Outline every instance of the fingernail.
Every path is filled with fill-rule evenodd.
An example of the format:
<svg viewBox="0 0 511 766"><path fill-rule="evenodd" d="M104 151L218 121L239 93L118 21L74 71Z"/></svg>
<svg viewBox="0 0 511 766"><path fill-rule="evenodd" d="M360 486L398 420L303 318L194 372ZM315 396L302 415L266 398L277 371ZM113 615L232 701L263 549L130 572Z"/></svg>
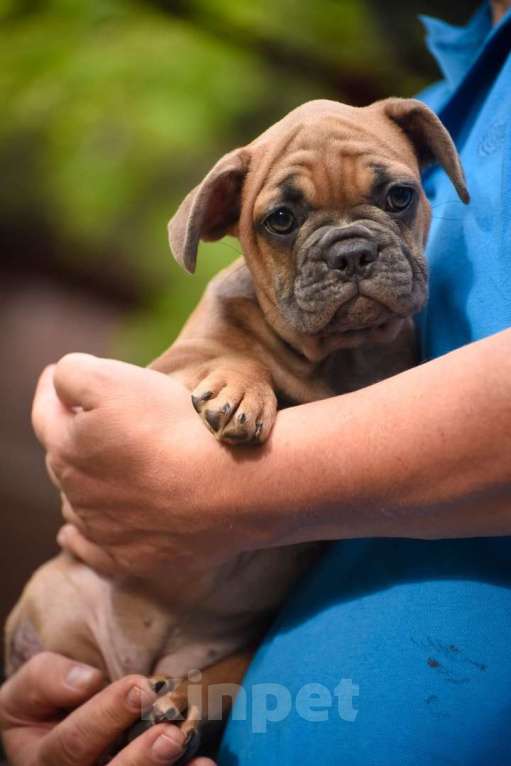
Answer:
<svg viewBox="0 0 511 766"><path fill-rule="evenodd" d="M176 727L169 727L157 738L152 747L152 754L157 762L166 762L170 759L180 755L184 747L185 737L181 730Z"/></svg>
<svg viewBox="0 0 511 766"><path fill-rule="evenodd" d="M143 688L139 686L133 686L129 691L127 697L127 702L130 708L135 711L141 713L156 700L157 696L149 687Z"/></svg>
<svg viewBox="0 0 511 766"><path fill-rule="evenodd" d="M96 678L97 680L98 670L89 666L83 665L74 665L67 674L66 680L66 684L74 689L81 690L87 689Z"/></svg>

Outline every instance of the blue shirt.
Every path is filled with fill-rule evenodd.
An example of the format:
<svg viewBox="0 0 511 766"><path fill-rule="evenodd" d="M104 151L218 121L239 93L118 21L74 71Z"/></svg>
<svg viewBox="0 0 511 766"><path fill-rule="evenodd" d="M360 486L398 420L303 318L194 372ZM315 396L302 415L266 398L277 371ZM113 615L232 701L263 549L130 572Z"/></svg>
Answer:
<svg viewBox="0 0 511 766"><path fill-rule="evenodd" d="M235 706L219 755L219 766L291 766L295 764L330 766L510 766L511 756L511 542L509 538L441 541L367 540L337 542L297 588L257 652ZM466 173L472 202L464 207L443 170L437 166L425 173L424 184L432 206L433 217L427 253L430 265L430 300L420 319L424 357L432 358L511 326L511 21L511 11L492 29L488 3L483 6L463 29L424 17L428 46L438 62L445 79L418 96L438 113L455 138Z"/></svg>
<svg viewBox="0 0 511 766"><path fill-rule="evenodd" d="M458 199L449 179L439 167L425 174L424 185L432 207L433 218L427 250L430 266L430 300L422 318L423 349L426 358L431 358L501 330L511 325L511 137L511 58L509 54L511 31L511 16L509 12L496 28L492 28L489 7L485 3L465 28L458 28L428 17L421 17L426 29L428 47L437 60L445 79L418 96L439 115L455 140L466 174L471 202L466 208Z"/></svg>

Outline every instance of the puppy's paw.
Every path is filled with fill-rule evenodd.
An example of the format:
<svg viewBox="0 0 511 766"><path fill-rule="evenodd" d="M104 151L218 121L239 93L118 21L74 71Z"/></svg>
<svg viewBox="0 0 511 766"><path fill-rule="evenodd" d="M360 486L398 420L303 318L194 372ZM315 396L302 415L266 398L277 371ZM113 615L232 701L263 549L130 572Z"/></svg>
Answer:
<svg viewBox="0 0 511 766"><path fill-rule="evenodd" d="M192 403L208 428L220 441L230 444L262 443L267 439L276 417L277 403L275 393L267 381L250 380L230 371L224 375L218 372L208 375L196 388L192 394Z"/></svg>
<svg viewBox="0 0 511 766"><path fill-rule="evenodd" d="M188 697L186 684L177 684L171 680L163 678L154 678L150 680L154 690L159 694L158 698L150 708L144 711L142 718L128 732L127 740L131 741L154 725L161 723L171 723L179 727L185 736L183 752L175 766L181 766L187 763L197 753L201 740L200 734L202 723L199 709L191 703Z"/></svg>

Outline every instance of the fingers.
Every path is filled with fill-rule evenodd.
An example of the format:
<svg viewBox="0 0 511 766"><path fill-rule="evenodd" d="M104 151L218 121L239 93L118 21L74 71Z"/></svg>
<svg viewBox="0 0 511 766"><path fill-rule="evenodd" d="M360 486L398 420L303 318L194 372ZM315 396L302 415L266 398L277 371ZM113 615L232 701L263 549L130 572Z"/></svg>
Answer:
<svg viewBox="0 0 511 766"><path fill-rule="evenodd" d="M112 359L99 358L92 355L80 353L72 353L64 356L55 366L53 378L55 389L60 400L70 409L80 408L84 410L89 410L97 408L105 398L109 399L113 393L116 397L124 389L131 391L134 386L142 385L149 371L138 366Z"/></svg>
<svg viewBox="0 0 511 766"><path fill-rule="evenodd" d="M118 737L126 731L141 716L143 711L156 700L156 695L151 689L147 680L139 676L128 676L109 686L73 712L50 732L45 737L41 744L40 755L42 766L92 766L104 752L110 748Z"/></svg>
<svg viewBox="0 0 511 766"><path fill-rule="evenodd" d="M57 541L61 548L62 548L84 562L101 575L109 577L114 575L118 569L114 561L109 554L99 547L85 538L73 524L65 524L59 531L57 537Z"/></svg>
<svg viewBox="0 0 511 766"><path fill-rule="evenodd" d="M40 376L36 389L32 411L32 422L34 430L39 440L47 450L57 454L74 443L72 438L76 436L75 424L77 411L93 409L99 405L114 383L116 391L119 386L119 379L124 381L139 368L112 360L101 359L87 354L67 354L55 365L48 366ZM49 469L50 477L54 483L58 483L58 472L54 464L55 454L50 457Z"/></svg>
<svg viewBox="0 0 511 766"><path fill-rule="evenodd" d="M36 389L32 412L32 421L37 437L47 447L51 444L59 444L73 421L73 411L77 409L88 410L96 407L101 400L105 387L105 381L110 379L110 368L120 366L121 370L125 365L109 360L100 359L91 355L75 353L66 355L55 365L48 366L40 376Z"/></svg>
<svg viewBox="0 0 511 766"><path fill-rule="evenodd" d="M185 736L179 728L172 725L166 724L154 726L138 737L125 748L110 762L108 766L149 766L153 764L165 764L169 766L177 761L183 753L185 741Z"/></svg>
<svg viewBox="0 0 511 766"><path fill-rule="evenodd" d="M102 688L105 680L99 670L73 661L63 656L48 652L42 652L31 659L3 685L0 691L0 709L3 726L14 722L39 721L47 719L63 708L71 709L88 699Z"/></svg>
<svg viewBox="0 0 511 766"><path fill-rule="evenodd" d="M98 358L88 354L75 353L64 356L56 365L48 366L42 374L37 385L32 414L33 427L39 439L47 449L52 445L60 446L70 433L76 411L96 409L105 401L116 399L123 395L147 391L147 386L155 383L168 389L175 388L178 395L183 395L183 389L158 372L115 360Z"/></svg>
<svg viewBox="0 0 511 766"><path fill-rule="evenodd" d="M110 762L108 766L148 766L162 764L169 766L177 761L182 756L185 740L185 734L174 725L165 724L154 726L136 739ZM189 762L188 766L215 766L214 762L207 758L197 758Z"/></svg>

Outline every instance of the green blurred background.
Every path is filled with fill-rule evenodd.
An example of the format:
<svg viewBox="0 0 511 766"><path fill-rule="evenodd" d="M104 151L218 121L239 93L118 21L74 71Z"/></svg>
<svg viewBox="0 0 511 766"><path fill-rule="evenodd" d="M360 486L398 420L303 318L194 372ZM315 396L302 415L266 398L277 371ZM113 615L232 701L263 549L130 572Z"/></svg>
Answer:
<svg viewBox="0 0 511 766"><path fill-rule="evenodd" d="M439 75L424 48L418 13L442 15L455 24L467 20L476 3L437 0L307 0L15 0L0 0L0 404L0 500L2 512L2 613L10 605L33 566L51 554L58 520L57 498L46 479L42 457L30 429L29 406L37 374L43 366L71 349L110 355L145 364L173 339L210 276L237 255L237 242L228 240L204 246L195 277L182 273L169 255L165 224L181 199L222 153L250 139L290 109L309 98L328 97L361 105L388 95L411 95Z"/></svg>

